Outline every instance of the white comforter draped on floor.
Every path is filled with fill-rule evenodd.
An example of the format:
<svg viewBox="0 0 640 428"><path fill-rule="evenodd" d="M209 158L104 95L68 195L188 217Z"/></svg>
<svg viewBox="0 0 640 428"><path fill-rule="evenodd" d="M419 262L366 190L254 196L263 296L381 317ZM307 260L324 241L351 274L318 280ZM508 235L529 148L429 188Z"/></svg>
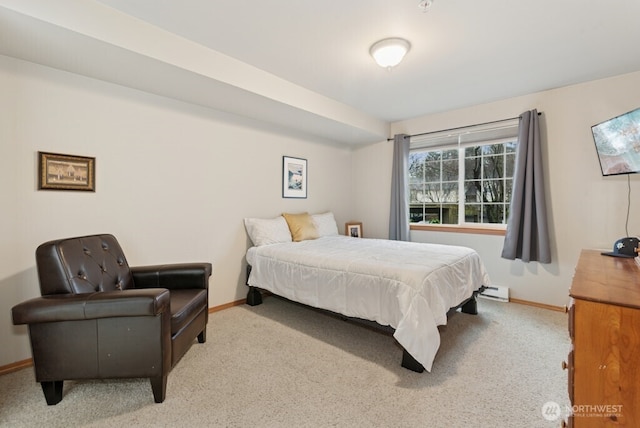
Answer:
<svg viewBox="0 0 640 428"><path fill-rule="evenodd" d="M446 324L448 310L468 298L481 286L491 284L479 255L474 250L465 247L337 236L327 236L315 240L251 247L247 253L247 261L252 267L248 283L294 301L349 316L375 321L382 325L389 325L395 329L394 338L429 372L441 341L437 326Z"/></svg>

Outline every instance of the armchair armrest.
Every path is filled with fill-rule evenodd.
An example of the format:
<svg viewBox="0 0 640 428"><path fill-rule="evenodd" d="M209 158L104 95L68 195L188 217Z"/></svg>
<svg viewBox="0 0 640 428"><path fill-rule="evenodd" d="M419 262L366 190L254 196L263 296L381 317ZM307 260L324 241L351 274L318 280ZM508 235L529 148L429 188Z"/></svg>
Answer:
<svg viewBox="0 0 640 428"><path fill-rule="evenodd" d="M136 288L151 288L182 289L208 289L208 282L212 272L212 267L211 263L193 263L171 264L134 267L130 268L133 278L134 284Z"/></svg>
<svg viewBox="0 0 640 428"><path fill-rule="evenodd" d="M118 291L89 293L72 295L66 294L38 297L21 303L11 308L14 325L52 322L82 320L102 318L134 316L155 316L161 313L170 311L170 293L165 289L148 289L140 290L133 289Z"/></svg>

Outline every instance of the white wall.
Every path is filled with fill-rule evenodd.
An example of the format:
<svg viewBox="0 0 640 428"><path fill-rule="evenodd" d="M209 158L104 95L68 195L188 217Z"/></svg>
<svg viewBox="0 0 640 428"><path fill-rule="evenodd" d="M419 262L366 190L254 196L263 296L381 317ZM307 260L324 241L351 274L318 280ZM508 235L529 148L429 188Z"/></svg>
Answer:
<svg viewBox="0 0 640 428"><path fill-rule="evenodd" d="M494 284L510 287L513 298L559 306L567 304L569 286L581 248L611 249L615 240L626 235L625 226L627 203L627 178L631 183L631 209L628 231L631 236L640 236L640 175L609 177L602 177L590 129L592 125L640 106L640 72L552 90L439 114L422 117L392 124L392 133L414 134L514 117L526 110L536 108L542 112L543 154L546 164L546 182L553 258L551 264L528 263L500 259L503 237L451 233L412 231L411 236L412 241L467 245L477 250L483 258ZM388 237L388 229L392 142L381 142L354 151L353 176L356 205L354 211L364 223L364 229L369 236Z"/></svg>
<svg viewBox="0 0 640 428"><path fill-rule="evenodd" d="M351 150L279 131L245 119L5 57L0 56L0 195L2 202L0 229L0 366L30 358L27 328L12 326L10 309L14 304L39 295L34 253L37 245L50 239L96 233L113 233L119 240L131 265L196 261L210 261L215 265L210 287L210 307L245 298L244 255L249 243L241 220L245 217L268 217L290 212L333 210L339 225L351 218ZM96 157L96 193L37 190L37 151L73 154ZM308 199L282 199L281 194L282 155L306 158L308 162Z"/></svg>

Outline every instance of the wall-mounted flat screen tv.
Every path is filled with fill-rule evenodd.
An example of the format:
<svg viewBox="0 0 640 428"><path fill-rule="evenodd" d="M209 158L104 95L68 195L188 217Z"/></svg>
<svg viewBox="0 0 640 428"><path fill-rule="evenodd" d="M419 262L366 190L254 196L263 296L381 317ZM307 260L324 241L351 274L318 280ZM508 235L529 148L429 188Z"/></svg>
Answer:
<svg viewBox="0 0 640 428"><path fill-rule="evenodd" d="M623 174L640 173L640 108L634 110L592 126L592 132L600 164L602 175L605 176Z"/></svg>

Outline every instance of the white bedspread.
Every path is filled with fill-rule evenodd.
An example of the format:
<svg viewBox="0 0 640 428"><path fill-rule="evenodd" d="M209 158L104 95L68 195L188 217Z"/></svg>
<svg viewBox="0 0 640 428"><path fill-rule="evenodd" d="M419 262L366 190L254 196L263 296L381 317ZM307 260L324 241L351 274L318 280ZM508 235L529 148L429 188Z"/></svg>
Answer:
<svg viewBox="0 0 640 428"><path fill-rule="evenodd" d="M441 341L437 326L446 324L448 310L468 298L481 286L491 284L479 255L474 250L465 247L337 236L327 236L315 240L251 247L247 253L247 262L253 267L247 283L294 301L349 316L375 321L382 325L389 325L395 329L394 338L429 372Z"/></svg>

